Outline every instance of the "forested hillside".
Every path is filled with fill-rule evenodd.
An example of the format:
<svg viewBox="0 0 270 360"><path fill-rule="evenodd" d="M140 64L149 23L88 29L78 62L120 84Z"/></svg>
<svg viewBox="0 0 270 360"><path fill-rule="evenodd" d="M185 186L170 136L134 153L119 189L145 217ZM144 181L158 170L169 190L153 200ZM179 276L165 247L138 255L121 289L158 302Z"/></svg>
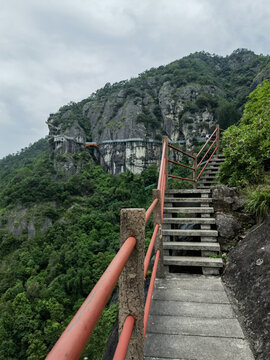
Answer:
<svg viewBox="0 0 270 360"><path fill-rule="evenodd" d="M128 173L114 177L104 173L102 168L93 164L87 153L80 154L85 165L80 174L72 176L66 181L59 179L55 180L56 175L51 161L46 153L34 162L16 171L9 182L1 191L1 214L2 229L0 229L0 292L1 296L0 307L1 318L0 323L0 359L43 359L101 275L119 247L119 216L121 207L146 207L152 194L144 188L156 181L156 168L151 168L138 177ZM45 233L37 229L35 237L30 238L25 229L20 236L13 235L3 227L8 220L5 216L10 216L6 209L16 206L31 208L34 213L37 202L39 206L38 213L32 215L40 219L45 216L53 221ZM99 325L86 352L90 359L100 359L105 341L116 316L117 306L113 305L106 309ZM103 336L97 336L101 332Z"/></svg>
<svg viewBox="0 0 270 360"><path fill-rule="evenodd" d="M157 167L151 166L139 175L135 175L128 171L116 176L106 173L91 150L74 144L75 151L65 151L61 153L56 149L53 136L62 135L96 141L134 137L161 139L161 135L167 135L173 140L185 138L188 145L196 146L195 136L206 135L217 121L224 128L238 121L241 116L247 96L253 88L269 75L269 58L246 50L239 50L224 58L204 53L196 53L168 65L146 71L137 78L112 85L108 84L87 99L64 106L55 114L51 114L48 120L51 137L39 141L16 155L10 155L0 161L0 359L11 360L23 359L32 360L43 359L101 275L119 247L119 225L120 209L126 207L147 207L151 200L151 185L157 181ZM89 359L101 360L105 343L117 314L117 304L109 303L85 351ZM262 128L256 132L256 141L251 135L246 152L254 145L256 149L256 158L259 171L268 164L255 144L269 132L266 113L261 112L253 122L254 114L249 115L253 110L252 105L246 108L240 127L253 128L262 117ZM237 162L224 165L222 180L242 184L235 174L232 181L228 176L230 166L237 175ZM225 142L239 130L235 125L225 136ZM268 96L257 91L263 107ZM246 149L241 144L246 140L245 134L237 146L237 150ZM147 234L151 233L152 225L150 221Z"/></svg>

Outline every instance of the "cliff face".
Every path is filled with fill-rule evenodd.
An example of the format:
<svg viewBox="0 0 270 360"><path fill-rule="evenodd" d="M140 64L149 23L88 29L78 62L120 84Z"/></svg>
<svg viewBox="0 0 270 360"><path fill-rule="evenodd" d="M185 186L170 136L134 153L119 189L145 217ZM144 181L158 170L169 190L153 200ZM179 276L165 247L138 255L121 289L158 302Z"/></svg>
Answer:
<svg viewBox="0 0 270 360"><path fill-rule="evenodd" d="M253 83L259 81L260 77L254 78L261 72L268 57L258 56L247 50L237 50L231 55L224 58L204 53L196 53L168 65L146 71L137 78L111 85L109 83L88 98L79 103L65 106L57 113L50 116L48 122L51 140L51 149L54 153L55 165L59 170L57 155L74 154L82 149L85 141L92 141L99 144L99 150L95 150L95 157L107 170L115 174L129 169L133 172L139 172L150 164L158 161L160 157L160 145L131 139L155 140L160 141L163 135L168 136L171 141L175 142L181 140L185 142L188 150L193 152L196 137L203 137L213 131L216 123L226 127L239 119L242 107ZM109 140L122 140L113 144L103 143ZM71 165L68 171L76 172L75 168Z"/></svg>

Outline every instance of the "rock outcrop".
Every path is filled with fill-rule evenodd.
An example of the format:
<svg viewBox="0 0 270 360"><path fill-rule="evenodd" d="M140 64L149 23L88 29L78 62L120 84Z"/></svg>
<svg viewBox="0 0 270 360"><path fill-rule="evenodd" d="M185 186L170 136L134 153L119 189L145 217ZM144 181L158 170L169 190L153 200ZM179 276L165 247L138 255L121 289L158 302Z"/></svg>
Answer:
<svg viewBox="0 0 270 360"><path fill-rule="evenodd" d="M265 360L269 359L270 349L270 305L269 301L270 277L270 244L269 240L270 226L270 215L263 223L252 228L244 239L240 241L234 249L232 249L228 255L224 279L229 288L231 288L238 302L239 308L245 319L245 324L253 341L254 349L256 353L256 359L261 360Z"/></svg>
<svg viewBox="0 0 270 360"><path fill-rule="evenodd" d="M75 154L83 149L83 143L91 141L102 145L104 141L140 139L161 141L163 135L167 136L171 142L184 141L187 151L194 152L197 138L204 137L213 131L217 122L225 127L239 119L239 112L250 90L250 84L261 69L265 59L258 56L252 52L241 48L226 58L204 53L196 53L165 66L147 71L136 78L114 84L109 83L88 98L78 103L72 103L63 107L55 114L51 114L48 121L51 149L54 155L55 167L59 169L57 155ZM143 145L128 143L102 146L97 158L104 168L114 174L129 169L135 172L139 172L149 164L158 162L160 152L145 141ZM60 168L71 173L77 172L75 166L70 164L64 166L60 163ZM248 68L249 72L243 77L243 67ZM125 155L119 155L119 148ZM142 156L147 157L142 162ZM239 100L235 106L237 96ZM238 80L242 76L243 80Z"/></svg>
<svg viewBox="0 0 270 360"><path fill-rule="evenodd" d="M244 200L240 197L236 188L231 188L224 185L219 185L214 187L213 188L212 193L213 203L214 209L215 207L217 228L219 235L218 240L221 246L221 250L227 252L236 245L239 240L239 234L240 236L245 229L256 222L252 219L249 215L245 213L244 208Z"/></svg>

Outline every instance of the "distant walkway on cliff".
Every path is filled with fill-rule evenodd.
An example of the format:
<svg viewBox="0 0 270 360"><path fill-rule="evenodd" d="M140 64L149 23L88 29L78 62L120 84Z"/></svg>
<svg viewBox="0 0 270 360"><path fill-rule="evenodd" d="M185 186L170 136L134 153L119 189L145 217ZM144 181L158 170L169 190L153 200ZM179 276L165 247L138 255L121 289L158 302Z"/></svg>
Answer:
<svg viewBox="0 0 270 360"><path fill-rule="evenodd" d="M85 143L79 140L74 137L72 137L64 135L56 135L58 136L54 136L54 142L58 142L71 141L75 142L75 143L87 146L96 146L109 144L118 143L136 142L155 143L161 145L162 145L162 141L160 140L153 139L135 138L122 139L110 140L106 140L96 143L98 142L85 142ZM167 142L170 144L182 144L186 143L186 139L178 139L180 140L172 141ZM205 141L207 137L196 137L197 142L198 141Z"/></svg>

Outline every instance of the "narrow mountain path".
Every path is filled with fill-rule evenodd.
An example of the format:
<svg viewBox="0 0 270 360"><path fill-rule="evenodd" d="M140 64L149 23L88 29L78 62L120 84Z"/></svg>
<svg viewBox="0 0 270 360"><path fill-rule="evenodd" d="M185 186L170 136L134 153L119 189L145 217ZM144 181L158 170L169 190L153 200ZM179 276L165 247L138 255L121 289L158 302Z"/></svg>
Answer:
<svg viewBox="0 0 270 360"><path fill-rule="evenodd" d="M145 343L145 360L163 360L167 359L180 360L254 360L252 353L228 298L220 277L184 274L167 274L165 279L157 279L152 302Z"/></svg>
<svg viewBox="0 0 270 360"><path fill-rule="evenodd" d="M212 202L211 187L216 184L216 176L219 166L225 160L220 154L212 159L200 182L198 189L178 189L166 191L164 203L164 216L162 230L165 273L165 279L156 279L145 342L145 360L254 360L249 344L244 335L220 277L220 272L223 267L223 263L220 257L220 246L217 240L218 235Z"/></svg>

